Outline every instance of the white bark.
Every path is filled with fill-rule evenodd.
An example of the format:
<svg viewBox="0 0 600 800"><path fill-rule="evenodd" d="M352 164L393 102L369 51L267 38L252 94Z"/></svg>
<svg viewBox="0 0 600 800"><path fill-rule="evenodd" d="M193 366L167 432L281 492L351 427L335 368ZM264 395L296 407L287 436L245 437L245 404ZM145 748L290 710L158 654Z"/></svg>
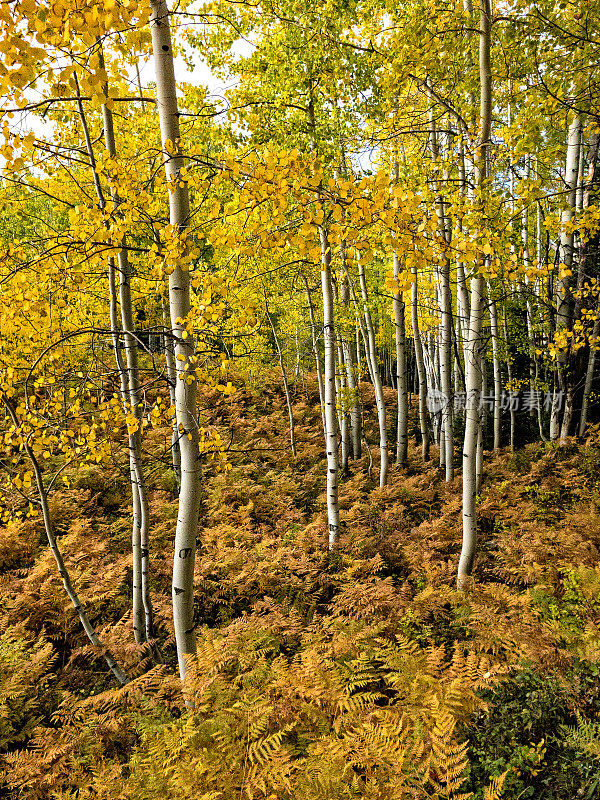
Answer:
<svg viewBox="0 0 600 800"><path fill-rule="evenodd" d="M592 388L595 368L598 338L600 334L600 301L596 306L596 318L594 322L591 339L583 393L581 414L578 433L580 437L584 435L587 423L589 400ZM595 132L590 143L588 171L583 189L583 195L581 201L583 211L589 207L591 192L596 182L597 164L600 135ZM580 253L580 260L579 271L581 276L579 281L582 285L587 277L588 243L582 243Z"/></svg>
<svg viewBox="0 0 600 800"><path fill-rule="evenodd" d="M175 389L177 381L177 372L168 309L166 305L165 300L161 298L161 307L163 319L165 344L165 358L167 373L167 381L171 406L175 408L176 403L175 394ZM178 490L179 490L181 481L181 457L179 441L180 437L177 420L174 418L172 426L171 449L173 469L176 477Z"/></svg>
<svg viewBox="0 0 600 800"><path fill-rule="evenodd" d="M133 445L131 435L128 435L128 443L130 478L130 483L132 490L132 623L135 642L140 645L145 639L145 614L142 596L141 523L141 512L137 478L133 459L136 451ZM116 291L116 270L114 258L110 257L109 262L109 281L110 315L113 349L119 375L121 399L126 411L128 391L126 370L123 364L120 350L118 313Z"/></svg>
<svg viewBox="0 0 600 800"><path fill-rule="evenodd" d="M319 231L321 250L321 273L323 304L324 342L324 389L326 432L327 477L328 546L330 551L337 546L339 533L339 510L338 495L339 463L337 429L335 376L336 368L334 310L331 276L331 251L326 231L320 226Z"/></svg>
<svg viewBox="0 0 600 800"><path fill-rule="evenodd" d="M480 402L480 418L477 442L476 467L476 495L480 494L481 487L483 479L483 471L485 436L487 424L487 407L485 402ZM487 397L487 368L485 356L485 352L482 351L480 371L481 375L481 398Z"/></svg>
<svg viewBox="0 0 600 800"><path fill-rule="evenodd" d="M394 296L394 315L396 358L397 419L397 433L396 464L403 467L407 462L408 445L408 394L405 319L405 305L403 296L401 292L397 292ZM399 275L399 261L397 253L393 252L393 263L394 275L397 279Z"/></svg>
<svg viewBox="0 0 600 800"><path fill-rule="evenodd" d="M481 421L480 414L481 374L481 338L484 309L485 282L482 276L476 273L471 280L471 307L467 348L465 429L463 453L463 538L457 578L458 589L465 587L471 574L476 551L477 522L476 515L477 466L476 461L478 434ZM490 58L491 42L491 0L481 0L479 24L480 126L475 167L475 178L479 193L485 189L487 154L491 133L492 87Z"/></svg>
<svg viewBox="0 0 600 800"><path fill-rule="evenodd" d="M411 288L411 320L419 387L419 423L421 435L421 440L422 458L424 462L429 461L430 455L429 456L430 443L427 416L427 378L421 337L419 328L418 311L418 297L417 270L414 266L412 270L414 278Z"/></svg>
<svg viewBox="0 0 600 800"><path fill-rule="evenodd" d="M353 352L353 347L346 328L347 320L345 319L340 327L340 343L341 347L340 366L345 370L346 393L346 410L349 416L348 447L352 449L353 459L361 458L361 420L356 373L355 360ZM347 268L345 262L345 249L343 245L339 248L343 266L339 276L340 288L340 298L345 310L349 311L350 303L350 292L348 282Z"/></svg>
<svg viewBox="0 0 600 800"><path fill-rule="evenodd" d="M343 358L346 371L347 388L348 392L350 407L350 430L353 458L358 460L361 456L361 449L362 429L355 361L352 342L343 334L342 339Z"/></svg>
<svg viewBox="0 0 600 800"><path fill-rule="evenodd" d="M200 499L200 470L199 441L196 404L197 392L193 337L183 336L190 309L189 273L177 265L169 277L169 303L178 377L175 390L176 416L180 434L181 482L176 530L172 588L174 625L180 675L183 681L186 674L186 659L196 653L193 605L193 582ZM165 0L151 0L151 24L152 44L155 67L157 103L166 176L169 183L170 223L182 233L189 225L189 199L187 183L181 180L180 174L183 164L180 148L179 116L168 10Z"/></svg>
<svg viewBox="0 0 600 800"><path fill-rule="evenodd" d="M133 335L133 318L131 298L129 290L129 268L124 238L118 255L119 273L119 296L121 312L121 325L118 320L115 259L111 256L108 260L109 272L109 303L113 350L119 376L120 393L125 415L130 411L136 417L138 428L128 433L128 449L131 487L132 491L132 623L135 642L139 644L153 638L153 615L148 586L148 525L149 521L148 500L142 466L140 428L141 418L139 403L139 370L137 362L136 340ZM78 99L78 110L98 201L101 210L105 208L105 199L96 168L96 162L91 139L81 99ZM105 145L108 155L116 159L116 150L112 114L107 107L102 105ZM121 326L124 334L126 365L122 362L119 331ZM116 209L121 202L113 185L110 194ZM125 281L128 290L122 289ZM104 60L100 51L101 65Z"/></svg>
<svg viewBox="0 0 600 800"><path fill-rule="evenodd" d="M457 294L457 333L459 334L463 344L463 355L465 355L466 344L468 337L468 321L470 301L465 274L465 266L459 253L457 260L456 286ZM464 149L464 144L461 138L459 145L459 190L462 198L466 200L468 193L467 177L466 173ZM463 219L459 217L457 221L458 230L461 234L463 230Z"/></svg>
<svg viewBox="0 0 600 800"><path fill-rule="evenodd" d="M340 432L341 454L340 466L342 473L346 474L348 470L350 447L350 432L348 406L348 395L346 383L346 372L344 358L344 354L340 335L338 334L336 347L337 351L336 388L338 401L337 404L339 428Z"/></svg>
<svg viewBox="0 0 600 800"><path fill-rule="evenodd" d="M501 432L501 399L502 389L501 374L499 352L499 336L497 307L491 292L491 287L488 283L489 310L490 318L490 325L492 348L494 389L493 434L493 447L494 451L500 450Z"/></svg>
<svg viewBox="0 0 600 800"><path fill-rule="evenodd" d="M512 362L508 344L509 340L508 335L506 305L503 306L503 328L506 350L507 373L509 388L508 392L509 396L509 411L510 415L509 442L511 451L515 450L515 437L516 417L513 400L514 394L512 387L513 383L513 379Z"/></svg>
<svg viewBox="0 0 600 800"><path fill-rule="evenodd" d="M575 216L576 210L582 123L580 116L576 113L568 129L567 153L565 175L565 184L567 188L566 206L562 212L561 220L560 258L567 270L571 270L573 265L574 243L574 233L568 229ZM568 435L572 414L573 405L571 376L566 374L569 370L568 355L570 348L560 349L557 356L558 376L560 390L565 393L565 406L559 438L564 441ZM574 300L572 292L572 281L570 276L565 275L557 281L557 332L560 333L571 329L573 323L574 307ZM558 433L558 422L556 418L552 433ZM554 417L560 412L555 410Z"/></svg>
<svg viewBox="0 0 600 800"><path fill-rule="evenodd" d="M324 402L324 395L323 378L317 333L317 329L315 316L309 284L307 278L303 277L305 287L311 330L311 335L318 387L320 403L323 428L325 440L327 439L326 424Z"/></svg>
<svg viewBox="0 0 600 800"><path fill-rule="evenodd" d="M387 427L385 403L379 368L377 361L377 355L374 329L369 306L368 292L363 264L359 258L358 267L359 279L363 303L363 312L368 339L371 368L371 376L373 380L379 427L380 461L380 487L385 486L387 482L388 464L388 452Z"/></svg>
<svg viewBox="0 0 600 800"><path fill-rule="evenodd" d="M481 335L484 305L484 282L482 277L476 275L471 282L471 308L467 346L465 427L463 454L463 540L457 579L458 588L463 588L471 574L476 550L476 539L477 449L480 426L481 368Z"/></svg>
<svg viewBox="0 0 600 800"><path fill-rule="evenodd" d="M448 483L454 478L453 457L453 402L452 379L452 297L450 283L450 260L444 251L442 262L437 270L437 278L439 286L438 294L441 318L441 333L438 352L439 356L440 388L444 401L441 411L440 444L440 466L445 469L445 478ZM436 197L436 210L437 230L439 247L444 250L448 242L448 228L444 197L441 192L436 179L434 179L434 190ZM430 113L430 143L432 159L435 167L439 157L439 150L437 138L437 127L431 110Z"/></svg>

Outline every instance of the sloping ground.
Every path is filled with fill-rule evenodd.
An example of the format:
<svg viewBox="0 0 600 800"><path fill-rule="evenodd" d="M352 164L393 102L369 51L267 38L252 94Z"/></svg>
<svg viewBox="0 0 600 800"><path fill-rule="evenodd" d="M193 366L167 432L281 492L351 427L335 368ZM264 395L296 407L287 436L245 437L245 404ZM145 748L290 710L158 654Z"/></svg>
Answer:
<svg viewBox="0 0 600 800"><path fill-rule="evenodd" d="M25 798L306 798L443 798L471 791L479 799L494 777L504 774L503 798L594 798L600 784L600 738L593 722L600 708L597 662L600 648L600 438L594 433L585 445L562 448L539 445L488 457L480 507L480 549L473 586L466 594L453 588L460 545L460 477L447 487L434 466L423 467L414 448L406 472L392 469L388 488L377 488L377 449L371 476L366 455L340 486L342 529L339 551L327 555L322 430L315 386L298 387L294 410L299 458L290 458L284 398L274 377L269 386L241 388L229 399L205 390L201 406L230 447L228 472L206 464L196 573L198 657L186 694L189 714L177 680L170 617L171 548L177 508L173 476L161 454L168 430L147 433L148 473L151 488L153 597L164 664L154 664L148 651L133 646L128 615L130 575L128 491L124 475L86 467L72 474L72 487L52 495L52 509L62 548L83 600L133 679L125 689L114 690L99 658L86 644L42 539L39 520L14 523L0 531L2 599L0 614L0 733L5 791ZM374 415L368 386L363 385L370 442L375 442Z"/></svg>

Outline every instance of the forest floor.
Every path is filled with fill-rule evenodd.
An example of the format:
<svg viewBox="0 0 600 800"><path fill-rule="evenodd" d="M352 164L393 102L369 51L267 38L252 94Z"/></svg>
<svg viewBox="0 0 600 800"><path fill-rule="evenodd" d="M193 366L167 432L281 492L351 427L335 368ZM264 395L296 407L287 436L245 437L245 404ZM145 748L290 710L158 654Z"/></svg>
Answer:
<svg viewBox="0 0 600 800"><path fill-rule="evenodd" d="M205 464L196 572L198 658L186 690L187 714L176 671L170 612L172 549L177 507L174 476L164 455L169 429L148 429L145 440L151 507L151 579L158 643L165 663L154 663L149 647L136 648L130 630L130 509L123 452L114 469L88 465L70 471L71 486L51 493L51 511L72 579L105 641L133 677L125 689L114 688L100 658L86 642L45 545L40 519L17 520L0 530L0 763L5 792L20 798L171 798L218 799L451 798L470 791L480 799L493 779L504 774L503 788L485 797L559 799L600 796L600 668L600 436L594 430L586 442L560 447L540 443L487 455L478 513L480 539L473 586L464 593L454 588L461 541L461 474L447 486L434 460L423 466L412 430L408 468L391 468L388 487L378 488L378 452L372 443L373 469L366 454L340 482L341 532L338 551L327 553L323 438L316 386L297 384L294 407L298 457L290 455L285 399L275 375L254 387L235 379L238 390L228 398L210 388L202 391L200 411L229 447L227 471ZM374 404L367 384L362 385L368 441L376 442ZM392 419L395 393L386 389Z"/></svg>

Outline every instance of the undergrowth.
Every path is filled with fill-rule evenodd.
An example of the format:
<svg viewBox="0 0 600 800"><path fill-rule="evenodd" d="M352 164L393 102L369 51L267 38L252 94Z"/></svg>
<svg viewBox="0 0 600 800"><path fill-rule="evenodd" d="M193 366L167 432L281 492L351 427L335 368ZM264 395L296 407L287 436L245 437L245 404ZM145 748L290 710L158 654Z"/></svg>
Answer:
<svg viewBox="0 0 600 800"><path fill-rule="evenodd" d="M125 688L115 690L97 652L87 645L44 543L40 519L17 520L0 530L0 741L3 790L6 796L34 800L50 798L249 800L327 800L358 797L386 800L417 798L589 798L600 784L600 739L593 724L600 707L597 661L600 649L600 445L596 440L567 450L533 444L516 453L489 454L479 510L480 548L473 586L465 593L453 588L460 545L460 478L447 486L434 466L423 467L414 445L406 471L392 470L388 487L380 490L364 456L340 485L341 533L338 553L327 555L323 445L316 387L298 387L294 405L298 458L289 455L285 401L274 382L259 392L238 379L238 392L227 399L207 390L202 398L230 447L228 472L205 467L196 574L198 654L183 692L177 680L170 611L171 548L177 511L174 476L167 459L158 457L169 431L151 430L144 446L157 457L149 461L153 596L162 664L133 644L129 620L130 567L128 494L125 469L71 468L71 488L53 491L50 508L73 580L107 644L133 677ZM366 405L373 404L367 386L361 387Z"/></svg>

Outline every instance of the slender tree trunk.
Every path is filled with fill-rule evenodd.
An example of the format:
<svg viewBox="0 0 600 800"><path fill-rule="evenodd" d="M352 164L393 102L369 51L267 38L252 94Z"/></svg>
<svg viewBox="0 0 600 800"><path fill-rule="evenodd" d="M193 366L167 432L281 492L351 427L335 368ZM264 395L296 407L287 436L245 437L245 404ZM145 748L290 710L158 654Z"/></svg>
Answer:
<svg viewBox="0 0 600 800"><path fill-rule="evenodd" d="M600 299L596 305L596 316L593 327L586 371L579 428L579 437L583 436L586 428L590 394L592 389L595 368L598 339L600 335ZM583 188L582 205L583 211L589 207L592 190L596 183L598 154L600 139L600 134L594 133L590 143L588 174ZM583 284L587 278L587 269L589 242L581 244L579 271L580 276L578 283Z"/></svg>
<svg viewBox="0 0 600 800"><path fill-rule="evenodd" d="M457 328L463 344L463 354L466 358L466 344L468 337L469 296L465 274L465 266L459 253L457 260L456 286L457 296ZM466 201L468 196L468 184L465 163L464 144L461 138L459 148L459 189L461 197ZM459 232L463 232L463 222L460 216L457 222Z"/></svg>
<svg viewBox="0 0 600 800"><path fill-rule="evenodd" d="M347 402L349 407L350 429L350 435L353 458L357 459L361 457L361 441L362 437L361 424L361 416L359 402L355 358L353 354L353 346L346 328L347 320L344 320L340 333L342 352L341 362L345 367L347 390ZM350 300L349 280L345 260L344 248L342 245L341 254L343 268L340 274L340 297L345 310L349 312Z"/></svg>
<svg viewBox="0 0 600 800"><path fill-rule="evenodd" d="M453 459L453 398L451 377L452 369L452 297L450 285L450 262L448 256L444 254L442 262L436 271L439 288L438 294L441 317L441 335L438 349L439 359L440 387L443 404L441 410L440 443L440 466L445 469L445 478L448 483L454 476ZM436 201L437 234L440 248L445 250L448 237L444 198L435 179L434 186ZM435 169L439 156L436 122L430 110L430 142L433 165Z"/></svg>
<svg viewBox="0 0 600 800"><path fill-rule="evenodd" d="M408 450L408 394L405 319L405 305L402 292L397 292L394 296L394 315L396 358L397 419L397 433L396 464L402 466L406 465ZM399 261L397 253L393 252L393 263L394 275L397 279L399 275Z"/></svg>
<svg viewBox="0 0 600 800"><path fill-rule="evenodd" d="M338 414L340 434L341 452L341 459L340 466L341 470L344 475L348 473L350 449L351 444L350 439L350 432L348 406L348 395L346 383L346 375L344 355L341 339L341 333L338 332L337 349L337 358L338 368L336 371L336 389L338 400Z"/></svg>
<svg viewBox="0 0 600 800"><path fill-rule="evenodd" d="M571 278L568 273L572 270L574 250L574 233L569 227L574 218L576 206L579 168L579 152L581 145L581 117L576 113L568 131L567 154L565 177L565 183L567 187L567 205L561 215L561 239L560 243L561 261L565 268L559 276L557 287L557 331L559 335L568 331L572 328L575 304L571 287ZM560 433L560 442L564 444L569 434L574 402L573 393L573 365L568 363L571 347L559 348L557 359L559 386L564 396L565 405Z"/></svg>
<svg viewBox="0 0 600 800"><path fill-rule="evenodd" d="M509 402L510 425L509 436L509 444L512 452L515 448L515 439L516 417L514 404L513 383L513 376L511 355L509 351L508 342L508 333L506 305L503 306L503 329L506 346L506 351L507 373L509 389L508 388Z"/></svg>
<svg viewBox="0 0 600 800"><path fill-rule="evenodd" d="M444 421L445 406L447 401L442 389L442 373L441 342L440 331L438 327L435 332L430 334L433 356L432 360L435 377L435 384L439 392L438 397L442 398L439 411L436 415L437 431L437 442L439 446L439 468L445 472L446 464L445 430Z"/></svg>
<svg viewBox="0 0 600 800"><path fill-rule="evenodd" d="M414 278L411 288L411 319L419 388L419 421L421 437L422 460L427 463L430 458L430 442L427 415L427 380L422 341L420 335L418 315L418 297L417 270L414 266L412 270Z"/></svg>
<svg viewBox="0 0 600 800"><path fill-rule="evenodd" d="M172 589L174 625L180 675L183 681L186 674L186 659L196 654L193 596L194 586L193 582L200 501L200 468L199 435L196 404L197 398L196 360L193 340L186 328L190 307L189 271L177 265L169 276L169 300L171 323L178 374L175 391L177 424L180 433L181 475L178 515L176 529ZM184 236L189 226L189 197L187 184L180 174L184 163L181 151L178 106L168 9L165 0L151 0L151 33L156 76L156 94L166 177L169 185L170 224Z"/></svg>
<svg viewBox="0 0 600 800"><path fill-rule="evenodd" d="M337 546L339 534L339 513L338 490L339 463L337 429L335 373L336 373L334 310L331 276L331 251L326 231L320 226L319 231L321 250L321 273L323 304L325 370L324 371L324 387L326 431L327 477L328 544L330 551Z"/></svg>
<svg viewBox="0 0 600 800"><path fill-rule="evenodd" d="M481 336L484 302L484 279L476 275L471 281L471 308L467 346L466 381L466 406L463 454L463 541L459 565L457 582L458 588L463 588L471 574L476 550L476 535L477 531L476 510L477 480L477 456L479 431L481 426L480 409L481 387Z"/></svg>
<svg viewBox="0 0 600 800"><path fill-rule="evenodd" d="M530 269L531 263L529 243L529 214L527 205L524 204L521 216L521 232L522 254L523 267L525 274L522 286L525 303L526 313L526 320L528 335L529 357L528 364L530 397L534 398L536 387L535 381L536 363L536 358L533 323L533 317L530 296L530 284L528 273ZM531 159L527 156L526 163L526 178L529 179L531 175ZM531 417L535 419L536 413L535 407L531 405L530 410Z"/></svg>
<svg viewBox="0 0 600 800"><path fill-rule="evenodd" d="M119 285L119 294L126 359L126 366L121 359L116 283L116 267L114 257L109 257L108 271L110 316L113 348L119 376L121 397L128 428L128 449L132 498L132 621L135 642L141 644L144 640L153 638L153 617L148 585L148 501L142 466L140 430L141 426L141 416L139 402L139 369L137 363L136 341L132 334L132 309L130 292L123 290L123 282L128 280L128 268L125 238L118 256L120 278ZM78 98L78 110L98 201L101 210L105 208L105 199L96 168L96 161L82 102ZM103 116L106 150L111 159L116 159L116 152L111 111L103 104ZM111 194L116 210L121 202L113 185ZM103 61L100 51L101 65Z"/></svg>
<svg viewBox="0 0 600 800"><path fill-rule="evenodd" d="M471 306L467 347L465 431L463 453L463 538L457 578L458 589L465 588L472 571L476 550L477 525L476 512L477 469L476 458L480 418L482 326L484 313L484 299L485 285L483 277L477 273L471 280ZM477 149L475 177L477 188L480 194L484 191L487 174L487 150L490 142L492 102L492 83L490 59L491 41L491 0L480 0L479 35L480 124Z"/></svg>
<svg viewBox="0 0 600 800"><path fill-rule="evenodd" d="M73 586L61 552L56 541L41 470L27 436L24 436L24 449L31 463L36 483L47 540L63 583L66 592L74 608L78 615L82 626L91 644L103 653L104 660L119 683L124 686L128 681L128 677L109 650L105 648L97 634ZM12 400L2 391L1 399L17 431L20 425Z"/></svg>
<svg viewBox="0 0 600 800"><path fill-rule="evenodd" d="M335 376L336 394L336 407L338 422L338 428L340 435L340 470L343 475L348 474L349 454L350 450L349 425L346 386L346 376L341 339L341 332L338 327L336 334L336 372ZM332 286L334 305L334 309L338 304L338 287L336 282L332 279Z"/></svg>
<svg viewBox="0 0 600 800"><path fill-rule="evenodd" d="M484 450L485 442L485 436L487 425L487 408L486 404L487 394L487 370L485 356L483 351L481 357L481 388L480 419L477 443L476 468L476 494L480 494L483 477Z"/></svg>
<svg viewBox="0 0 600 800"><path fill-rule="evenodd" d="M295 329L295 335L294 333L296 356L294 374L293 381L295 385L298 380L300 374L301 358L299 342L298 324L296 320Z"/></svg>
<svg viewBox="0 0 600 800"><path fill-rule="evenodd" d="M307 279L304 275L303 279L305 286L311 329L311 334L317 379L320 403L323 428L325 440L327 439L326 424L324 401L324 395L323 376L317 334L317 329L315 316L309 284Z"/></svg>
<svg viewBox="0 0 600 800"><path fill-rule="evenodd" d="M542 266L542 253L543 247L542 243L543 227L542 211L541 200L536 201L536 257L538 268ZM539 391L536 395L536 410L539 434L542 441L547 441L543 431L542 408ZM533 345L536 347L535 329L537 328L540 332L540 337L542 344L545 344L544 327L543 320L540 326L540 317L539 312L535 314L534 337ZM536 278L534 289L536 299L541 300L541 285L540 278ZM536 388L540 385L539 379L540 367L538 359L536 355L535 369Z"/></svg>
<svg viewBox="0 0 600 800"><path fill-rule="evenodd" d="M358 265L359 279L363 301L363 310L368 339L371 363L371 374L373 379L379 426L380 456L380 487L385 486L387 482L388 464L388 452L387 427L385 403L379 368L377 361L377 355L375 337L375 332L369 307L366 279L363 265L359 258Z"/></svg>
<svg viewBox="0 0 600 800"><path fill-rule="evenodd" d="M345 336L342 340L342 345L345 365L350 406L350 425L351 433L352 453L355 460L361 458L361 449L362 429L355 361L352 342Z"/></svg>
<svg viewBox="0 0 600 800"><path fill-rule="evenodd" d="M265 312L271 328L278 356L284 391L288 413L290 444L292 455L295 459L297 455L295 441L295 432L293 414L293 408L289 388L283 355L276 329L269 311L268 301L266 291L264 295L265 303Z"/></svg>
<svg viewBox="0 0 600 800"><path fill-rule="evenodd" d="M145 633L148 640L153 639L153 611L149 588L149 510L147 489L142 464L141 431L142 415L138 356L131 293L131 270L124 239L123 246L118 253L119 279L119 295L124 343L125 347L127 384L130 408L133 418L128 424L129 434L129 444L139 504L139 528L141 567L141 588L145 620ZM105 145L109 156L115 160L116 152L112 114L107 106L102 105ZM121 201L115 187L111 186L113 204L117 210Z"/></svg>
<svg viewBox="0 0 600 800"><path fill-rule="evenodd" d="M592 389L596 360L596 356L600 333L600 302L596 309L596 318L594 322L587 365L583 395L581 414L578 433L580 437L583 437L586 428L590 394Z"/></svg>
<svg viewBox="0 0 600 800"><path fill-rule="evenodd" d="M146 623L144 605L142 595L141 523L140 497L134 462L135 449L132 445L132 435L128 433L128 444L130 479L132 490L132 619L134 637L136 644L142 644L145 639L145 631ZM119 328L116 289L116 270L114 258L109 257L109 281L110 315L113 349L120 381L120 393L125 410L127 414L127 395L128 391L126 371L122 361L119 338Z"/></svg>
<svg viewBox="0 0 600 800"><path fill-rule="evenodd" d="M332 253L326 229L320 225L318 229L321 252L321 279L323 304L324 352L324 389L326 436L327 476L328 546L330 551L337 547L339 534L339 504L338 500L339 462L336 409L336 357L334 308L331 266ZM312 78L309 78L309 100L307 110L307 118L312 150L316 153L316 123L312 87Z"/></svg>
<svg viewBox="0 0 600 800"><path fill-rule="evenodd" d="M170 404L174 409L176 406L175 390L177 381L177 374L168 308L163 297L161 299L161 308L164 328L165 348L165 357ZM180 437L177 420L175 416L172 426L172 436L171 451L173 468L177 483L178 490L180 489L181 479L181 457L179 441Z"/></svg>
<svg viewBox="0 0 600 800"><path fill-rule="evenodd" d="M452 300L450 286L450 261L446 258L440 270L442 322L440 350L440 366L441 388L444 398L444 405L442 411L442 423L444 434L445 460L445 478L447 482L453 481L454 475L453 412L452 369Z"/></svg>
<svg viewBox="0 0 600 800"><path fill-rule="evenodd" d="M493 447L494 451L500 450L501 432L501 398L502 388L500 364L499 351L499 343L498 320L497 307L491 292L491 286L488 285L490 324L492 347L494 389L493 434Z"/></svg>

